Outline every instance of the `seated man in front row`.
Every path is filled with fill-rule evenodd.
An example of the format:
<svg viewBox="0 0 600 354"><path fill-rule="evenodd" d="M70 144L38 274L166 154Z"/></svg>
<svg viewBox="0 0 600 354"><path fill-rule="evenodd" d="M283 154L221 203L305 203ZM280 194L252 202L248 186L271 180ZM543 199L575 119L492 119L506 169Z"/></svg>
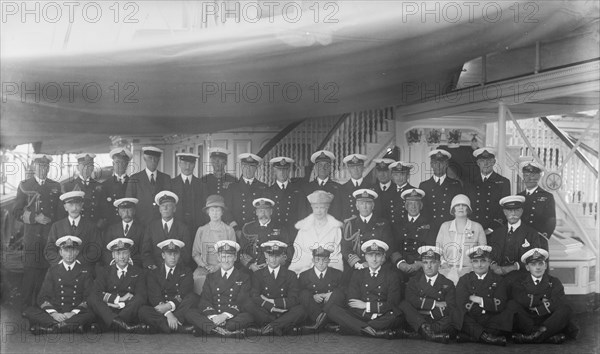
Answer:
<svg viewBox="0 0 600 354"><path fill-rule="evenodd" d="M506 346L506 339L501 332L510 332L512 328L512 313L506 310L507 300L507 290L503 278L490 270L492 247L479 245L470 248L466 253L470 258L473 271L464 275L460 278L456 287L457 314L456 321L456 329L463 331L458 333L457 341L462 342L480 342L495 345Z"/></svg>
<svg viewBox="0 0 600 354"><path fill-rule="evenodd" d="M31 324L31 331L35 334L50 334L75 331L82 333L85 326L93 321L95 315L88 310L86 301L91 287L92 281L91 273L76 260L82 240L77 237L68 235L59 238L55 244L59 249L59 253L62 259L58 264L52 266L45 276L38 298L39 307L29 307L24 311ZM60 287L61 293L57 293Z"/></svg>
<svg viewBox="0 0 600 354"><path fill-rule="evenodd" d="M193 303L193 273L183 264L178 264L182 249L186 243L176 239L167 239L155 245L162 250L163 266L148 272L147 277L147 289L149 305L143 306L139 312L140 321L150 326L151 331L159 330L164 333L178 332L191 334L194 326L184 326L185 316Z"/></svg>
<svg viewBox="0 0 600 354"><path fill-rule="evenodd" d="M265 327L260 329L248 328L246 332L253 335L259 334L264 335L282 335L300 323L305 319L304 309L298 300L300 290L296 273L281 265L282 260L286 252L287 244L276 240L272 240L261 244L268 266L253 273L251 296L251 301L247 302L247 311L251 313L257 325Z"/></svg>
<svg viewBox="0 0 600 354"><path fill-rule="evenodd" d="M455 306L455 284L438 272L440 266L442 250L438 247L432 246L422 246L418 250L421 256L423 272L409 279L406 288L406 299L401 303L400 308L404 314L407 322L414 330L419 332L424 339L431 341L445 343L449 343L450 333L454 331L451 314Z"/></svg>
<svg viewBox="0 0 600 354"><path fill-rule="evenodd" d="M196 327L196 336L201 333L214 334L224 337L240 337L244 335L244 329L253 322L252 316L246 312L242 312L242 306L250 292L250 274L234 267L240 247L235 241L227 240L220 240L215 243L215 248L218 253L220 270L209 274L204 283L199 303L187 312L186 319Z"/></svg>
<svg viewBox="0 0 600 354"><path fill-rule="evenodd" d="M515 343L545 343L561 344L568 338L575 339L579 330L575 325L570 322L572 310L566 303L564 288L560 280L545 273L547 266L548 252L540 248L534 248L524 253L521 260L526 266L528 273L517 279L512 286L512 299L507 306L516 313L515 323L517 327L512 337Z"/></svg>
<svg viewBox="0 0 600 354"><path fill-rule="evenodd" d="M360 247L365 256L368 267L353 272L348 288L347 296L349 309L333 303L326 314L339 325L341 333L346 334L364 335L374 337L389 339L407 337L407 333L400 330L394 330L402 324L401 312L397 309L401 298L401 289L397 274L388 266L383 266L386 251L390 248L385 242L375 239L366 242Z"/></svg>
<svg viewBox="0 0 600 354"><path fill-rule="evenodd" d="M142 305L146 303L146 282L143 269L133 266L130 257L130 249L134 243L130 238L118 238L108 243L107 248L112 251L113 261L109 266L101 270L95 279L91 294L88 299L89 305L93 312L103 321L101 329L107 329L111 327L116 330L123 330L127 332L134 332L145 331L146 327L140 324L130 325L138 320L138 312Z"/></svg>
<svg viewBox="0 0 600 354"><path fill-rule="evenodd" d="M321 245L311 246L313 257L313 268L304 271L299 276L301 290L299 300L312 323L311 325L302 327L302 334L319 331L327 322L327 317L326 313L333 303L342 306L345 296L342 287L342 271L329 266L333 245L326 249Z"/></svg>

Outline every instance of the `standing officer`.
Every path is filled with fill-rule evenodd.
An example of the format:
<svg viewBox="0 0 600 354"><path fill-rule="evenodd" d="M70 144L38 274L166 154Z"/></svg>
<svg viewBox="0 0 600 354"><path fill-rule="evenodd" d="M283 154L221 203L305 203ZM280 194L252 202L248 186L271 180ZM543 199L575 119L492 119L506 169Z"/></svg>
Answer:
<svg viewBox="0 0 600 354"><path fill-rule="evenodd" d="M142 306L139 311L140 321L150 326L151 330L158 330L163 333L170 333L174 332L191 334L194 326L184 326L186 314L191 307L193 300L193 283L192 272L182 264L179 264L180 252L186 244L176 239L168 239L160 242L156 246L162 251L163 265L147 273L147 281L148 305Z"/></svg>
<svg viewBox="0 0 600 354"><path fill-rule="evenodd" d="M34 305L49 265L44 256L44 251L52 223L59 219L60 211L60 202L59 198L61 187L59 183L48 178L49 167L52 157L45 154L35 154L31 157L34 176L21 182L18 188L13 211L13 215L15 219L24 223L23 242L23 253L22 260L24 268L22 283L22 309Z"/></svg>
<svg viewBox="0 0 600 354"><path fill-rule="evenodd" d="M363 173L365 168L364 164L367 159L367 156L360 154L351 154L343 158L343 163L346 164L348 171L350 174L350 179L341 186L342 206L342 221L349 218L356 213L355 204L355 199L352 194L355 191L359 189L374 189L374 186L364 180Z"/></svg>
<svg viewBox="0 0 600 354"><path fill-rule="evenodd" d="M127 185L130 177L126 174L127 167L132 156L132 154L127 148L114 148L109 154L113 162L113 174L114 175L102 182L102 187L106 198L103 204L103 216L107 221L107 226L109 227L121 220L117 209L114 205L114 201L125 197Z"/></svg>
<svg viewBox="0 0 600 354"><path fill-rule="evenodd" d="M323 190L332 194L334 198L329 207L328 213L339 221L342 221L343 206L342 202L343 196L340 184L332 180L331 176L332 164L335 159L335 155L329 151L323 150L319 150L311 155L311 161L314 165L314 169L316 170L316 179L304 185L304 198L311 194L317 190ZM304 218L312 213L312 209L306 198L304 201L304 211L300 220Z"/></svg>
<svg viewBox="0 0 600 354"><path fill-rule="evenodd" d="M252 202L256 199L267 194L267 185L255 178L259 163L263 162L261 157L251 153L244 153L237 156L241 163L242 175L236 184L231 185L228 195L229 201L226 200L226 204L231 210L233 220L230 225L235 229L237 238L240 239L241 235L241 228L247 223L254 219L255 211Z"/></svg>
<svg viewBox="0 0 600 354"><path fill-rule="evenodd" d="M429 154L431 166L433 170L433 176L429 179L420 183L419 188L425 192L425 196L423 200L424 211L432 223L432 232L436 236L442 223L452 219L452 215L450 212L451 200L458 194L463 194L462 187L459 181L448 177L446 173L451 155L448 151L436 149L431 151Z"/></svg>
<svg viewBox="0 0 600 354"><path fill-rule="evenodd" d="M341 248L342 256L349 266L349 271L353 269L365 269L368 265L365 259L365 254L361 251L363 244L370 240L376 239L385 242L388 246L392 241L391 228L389 222L384 219L376 217L373 212L376 198L377 200L379 194L369 189L359 189L353 193L358 214L345 221L343 228L343 236L341 244ZM349 277L350 273L345 273Z"/></svg>
<svg viewBox="0 0 600 354"><path fill-rule="evenodd" d="M146 165L145 169L132 175L127 185L126 193L126 197L135 198L139 200L137 207L137 214L139 219L144 226L148 225L153 220L159 218L159 214L158 209L154 203L154 198L158 192L171 189L171 180L170 176L162 172L157 170L162 154L162 150L155 147L142 147L143 158Z"/></svg>
<svg viewBox="0 0 600 354"><path fill-rule="evenodd" d="M194 266L191 254L191 249L192 241L189 229L183 222L175 218L176 206L179 200L178 196L172 192L168 191L161 191L155 195L155 204L159 206L160 213L161 217L149 223L145 229L142 248L142 257L143 267L152 270L156 269L163 263L162 250L156 246L159 242L169 239L177 239L181 241L186 245L181 252L181 262L186 266L190 268Z"/></svg>
<svg viewBox="0 0 600 354"><path fill-rule="evenodd" d="M496 152L493 148L487 147L476 149L473 153L481 172L480 175L475 176L471 187L468 192L468 196L472 204L472 220L481 224L487 235L491 234L491 232L505 224L505 218L499 203L500 199L510 195L510 181L506 178L493 171L493 168L496 162L495 156Z"/></svg>
<svg viewBox="0 0 600 354"><path fill-rule="evenodd" d="M249 328L245 331L250 334L271 335L282 335L293 327L301 323L305 318L304 310L298 299L300 289L296 273L280 265L286 251L287 245L281 241L272 240L262 244L268 266L253 273L252 278L251 301L247 301L247 311L252 314L256 324L263 327L259 329Z"/></svg>
<svg viewBox="0 0 600 354"><path fill-rule="evenodd" d="M387 215L391 224L394 235L397 235L402 226L406 221L407 211L405 207L405 201L402 197L402 193L407 190L413 190L415 187L409 184L408 181L412 169L412 165L401 161L397 161L389 165L389 169L391 170L391 177L393 182L392 189L392 193L389 205L383 206L387 211Z"/></svg>
<svg viewBox="0 0 600 354"><path fill-rule="evenodd" d="M84 203L84 191L72 191L60 195L60 199L64 204L64 210L67 212L68 216L53 223L50 230L44 253L46 260L52 265L58 263L61 258L59 253L55 245L56 241L63 236L70 235L80 238L82 241L77 259L85 267L94 275L96 264L101 258L101 240L96 227L89 219L82 217L81 213Z"/></svg>
<svg viewBox="0 0 600 354"><path fill-rule="evenodd" d="M200 179L193 175L197 160L199 156L195 154L187 153L177 153L178 163L182 173L171 180L171 189L179 198L178 206L175 217L185 223L193 233L203 224L205 213L202 211L205 203L205 198L202 192L203 187Z"/></svg>
<svg viewBox="0 0 600 354"><path fill-rule="evenodd" d="M533 162L527 162L522 165L523 179L526 188L527 189L517 194L525 197L524 210L522 218L523 222L539 232L542 236L548 240L552 235L556 226L556 218L555 201L552 194L538 186L538 184L543 168L540 164Z"/></svg>
<svg viewBox="0 0 600 354"><path fill-rule="evenodd" d="M330 257L334 250L332 245L317 245L312 246L313 264L313 268L307 270L301 273L299 277L301 291L299 299L308 317L312 321L311 325L302 327L302 334L319 331L321 327L327 323L327 317L326 313L333 304L343 307L343 302L345 298L345 292L342 286L342 271L329 267Z"/></svg>
<svg viewBox="0 0 600 354"><path fill-rule="evenodd" d="M365 255L368 266L353 273L348 288L347 294L349 310L337 304L332 304L326 314L341 327L340 332L346 334L363 335L380 338L401 338L406 337L406 333L400 330L396 330L402 323L401 313L398 307L402 294L398 278L391 268L382 266L385 261L385 253L389 248L385 242L375 239L362 244L361 250Z"/></svg>
<svg viewBox="0 0 600 354"><path fill-rule="evenodd" d="M95 315L88 311L87 301L92 283L91 273L76 260L81 242L78 237L68 235L59 238L56 242L62 261L52 266L44 279L38 299L38 306L29 308L24 312L32 325L31 330L34 334L50 334L76 331L82 334L85 326L93 321Z"/></svg>
<svg viewBox="0 0 600 354"><path fill-rule="evenodd" d="M236 242L229 240L220 240L214 243L220 260L220 271L208 274L201 293L201 300L186 313L186 319L196 327L196 336L201 332L208 334L214 334L224 337L243 337L244 331L253 321L252 316L243 310L246 300L251 288L250 277L248 273L241 271L234 266L240 247Z"/></svg>
<svg viewBox="0 0 600 354"><path fill-rule="evenodd" d="M116 330L122 330L129 332L146 331L146 326L138 324L132 324L138 322L138 311L146 301L146 281L143 269L136 267L130 267L130 249L134 242L127 238L119 238L110 242L107 247L112 253L114 262L100 271L94 282L88 302L91 309L103 322L100 329L106 330L110 327Z"/></svg>
<svg viewBox="0 0 600 354"><path fill-rule="evenodd" d="M422 246L435 244L437 235L432 234L431 229L431 225L426 216L421 213L423 205L422 200L426 193L421 190L413 187L413 189L404 191L401 196L405 202L404 206L407 211L406 219L402 222L400 227L394 235L394 251L391 256L392 264L396 266L402 273L405 280L409 276L416 275L418 271L422 268L422 264L418 250Z"/></svg>
<svg viewBox="0 0 600 354"><path fill-rule="evenodd" d="M515 343L540 343L544 342L556 344L561 344L567 339L566 332L573 340L578 330L570 321L572 310L566 302L563 285L559 279L546 274L546 261L548 257L548 252L540 248L534 248L522 255L521 261L525 264L528 272L518 279L514 284L512 290L512 299L508 307L516 312L516 322L518 333L514 333L512 338Z"/></svg>
<svg viewBox="0 0 600 354"><path fill-rule="evenodd" d="M452 313L455 309L456 300L454 283L438 272L442 251L439 247L431 246L422 246L417 250L421 255L421 260L423 264L423 272L411 278L407 283L405 300L401 303L400 308L404 314L408 323L414 330L419 332L424 339L448 344L451 332L453 332Z"/></svg>
<svg viewBox="0 0 600 354"><path fill-rule="evenodd" d="M497 229L488 236L488 243L492 248L492 260L491 269L495 274L506 276L505 280L510 292L510 287L519 273L525 272L525 264L519 262L523 254L533 248L543 248L547 249L547 243L537 232L527 225L522 222L521 217L523 213L523 204L525 201L525 197L516 195L502 198L499 203L502 207L508 223Z"/></svg>
<svg viewBox="0 0 600 354"><path fill-rule="evenodd" d="M84 200L83 207L81 211L81 215L90 220L101 231L106 225L106 220L103 214L104 202L106 199L101 183L91 177L94 170L94 162L95 154L91 153L81 153L76 156L78 163L78 176L73 180L66 182L63 186L63 192L80 191L84 192Z"/></svg>
<svg viewBox="0 0 600 354"><path fill-rule="evenodd" d="M114 201L113 205L118 211L121 220L109 226L104 235L104 245L108 244L112 241L119 238L129 238L135 243L130 249L130 257L135 267L143 267L142 258L141 247L143 243L144 231L144 227L140 224L139 220L135 218L136 208L138 201L136 198L122 198ZM112 260L112 253L105 248L103 259L104 265L109 265Z"/></svg>
<svg viewBox="0 0 600 354"><path fill-rule="evenodd" d="M241 248L240 255L240 261L242 265L253 272L266 267L266 259L260 245L271 240L277 240L290 245L292 242L286 229L272 219L274 201L267 198L259 198L252 201L255 208L256 220L247 223L243 226L240 241ZM294 249L290 246L282 259L284 265L288 266L293 258Z"/></svg>
<svg viewBox="0 0 600 354"><path fill-rule="evenodd" d="M391 218L389 205L391 205L393 197L396 191L394 190L395 186L392 182L392 175L390 165L396 161L388 158L383 158L381 159L374 159L376 176L377 181L374 189L378 196L374 211L376 215L389 221Z"/></svg>
<svg viewBox="0 0 600 354"><path fill-rule="evenodd" d="M235 183L236 179L233 175L226 173L227 161L227 157L230 153L226 149L218 148L210 148L210 162L212 166L213 172L204 175L200 178L204 188L203 196L208 196L217 194L222 196L227 200L226 194L231 184ZM229 204L227 207L230 208Z"/></svg>
<svg viewBox="0 0 600 354"><path fill-rule="evenodd" d="M303 193L299 182L292 182L289 177L291 168L294 163L293 159L286 157L276 157L268 161L273 169L277 181L268 188L268 197L273 200L275 204L273 208L273 221L285 228L287 233L290 234L294 231L294 224L301 218L303 211Z"/></svg>
<svg viewBox="0 0 600 354"><path fill-rule="evenodd" d="M512 312L505 312L507 301L507 290L502 277L490 271L491 257L491 246L479 245L470 248L467 253L470 258L473 271L464 275L459 279L456 289L456 296L457 306L455 327L459 330L457 341L480 342L495 345L506 346L506 339L501 333L512 331Z"/></svg>

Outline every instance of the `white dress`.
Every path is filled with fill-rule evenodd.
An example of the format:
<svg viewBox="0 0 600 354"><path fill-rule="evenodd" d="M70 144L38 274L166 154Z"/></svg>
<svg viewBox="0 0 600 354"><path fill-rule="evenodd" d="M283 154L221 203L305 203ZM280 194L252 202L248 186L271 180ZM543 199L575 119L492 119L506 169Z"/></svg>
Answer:
<svg viewBox="0 0 600 354"><path fill-rule="evenodd" d="M299 231L294 242L294 256L290 265L289 269L299 274L304 271L313 267L311 247L320 245L325 248L330 247L334 249L330 257L331 260L329 266L343 271L343 264L341 250L341 245L342 233L341 228L343 224L330 215L327 215L327 221L324 227L316 227L314 217L312 214L296 223L295 226Z"/></svg>

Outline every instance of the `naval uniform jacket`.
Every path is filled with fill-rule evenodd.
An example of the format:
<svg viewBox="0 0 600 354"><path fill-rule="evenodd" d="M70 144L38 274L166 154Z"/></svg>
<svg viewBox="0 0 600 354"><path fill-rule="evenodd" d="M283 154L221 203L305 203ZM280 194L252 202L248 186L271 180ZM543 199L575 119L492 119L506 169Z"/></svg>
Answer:
<svg viewBox="0 0 600 354"><path fill-rule="evenodd" d="M342 199L342 218L338 220L344 220L349 218L353 215L357 213L356 204L356 200L352 193L359 189L369 189L374 190L375 186L372 184L367 182L365 177L362 182L357 188L353 183L352 179L341 185L340 192L340 196Z"/></svg>
<svg viewBox="0 0 600 354"><path fill-rule="evenodd" d="M426 276L421 270L418 275L410 278L407 284L406 291L406 300L410 305L421 313L428 313L432 319L437 320L447 316L451 316L451 313L455 307L456 303L455 288L454 283L441 274L438 273L435 283L429 286ZM446 301L446 308L434 307L435 301Z"/></svg>
<svg viewBox="0 0 600 354"><path fill-rule="evenodd" d="M171 191L176 194L179 198L175 215L176 218L184 222L193 233L202 225L206 218L203 209L206 203L206 196L203 195L203 187L200 179L192 175L189 186L184 183L182 175L180 174L171 180Z"/></svg>
<svg viewBox="0 0 600 354"><path fill-rule="evenodd" d="M517 194L526 197L523 209L523 213L521 220L537 231L543 234L546 239L549 239L552 235L556 226L556 216L555 201L553 195L545 190L538 186L536 190L531 195L527 196L525 190Z"/></svg>
<svg viewBox="0 0 600 354"><path fill-rule="evenodd" d="M46 246L46 241L52 225L58 218L62 203L60 202L59 197L61 193L61 187L59 183L50 179L46 179L43 185L39 185L36 178L32 177L21 182L17 191L14 207L12 213L15 219L24 223L23 248L24 249L23 262L24 267L43 268L47 268L49 265L44 256L44 250ZM42 213L52 220L46 225L39 224L35 220L35 215Z"/></svg>
<svg viewBox="0 0 600 354"><path fill-rule="evenodd" d="M396 185L392 181L389 186L384 192L381 188L381 184L377 181L373 189L378 195L374 202L375 206L373 212L377 217L385 219L390 222L391 216L391 212L390 208L393 199L397 191Z"/></svg>
<svg viewBox="0 0 600 354"><path fill-rule="evenodd" d="M347 291L347 299L357 299L370 304L370 312L366 312L366 309L358 309L352 308L352 311L357 312L362 316L373 314L384 314L391 311L398 311L398 307L402 296L402 292L397 274L389 266L381 266L376 277L371 277L371 271L369 267L353 272Z"/></svg>
<svg viewBox="0 0 600 354"><path fill-rule="evenodd" d="M56 240L63 236L69 235L79 237L82 241L79 254L77 258L83 266L94 268L95 263L101 260L102 252L102 243L95 224L88 219L81 217L76 230L73 230L68 217L55 222L51 227L44 253L46 259L51 265L56 264L62 259L56 245Z"/></svg>
<svg viewBox="0 0 600 354"><path fill-rule="evenodd" d="M321 294L332 292L342 286L342 271L331 267L328 267L323 278L319 278L315 272L315 268L313 267L307 270L306 270L299 275L299 279L301 292L307 292L311 295Z"/></svg>
<svg viewBox="0 0 600 354"><path fill-rule="evenodd" d="M142 260L144 269L152 265L160 267L163 262L161 249L157 247L158 243L168 239L176 239L182 241L185 245L181 251L181 257L179 263L191 268L195 266L191 255L193 244L189 229L184 223L173 217L173 222L167 235L163 228L164 221L160 218L150 222L145 229L142 248Z"/></svg>
<svg viewBox="0 0 600 354"><path fill-rule="evenodd" d="M394 235L398 235L399 232L403 224L407 222L407 217L408 213L405 207L405 201L401 198L401 194L405 191L417 188L407 183L401 187L397 186L396 184L392 183L392 190L389 202L389 205L384 205L385 213L386 213L385 217L387 217L392 226L393 232L394 230Z"/></svg>
<svg viewBox="0 0 600 354"><path fill-rule="evenodd" d="M524 253L533 248L539 248L548 249L548 245L537 232L530 227L521 222L521 224L509 237L508 232L510 225L504 225L493 232L487 237L488 245L492 247L492 260L500 266L507 266L512 265L516 262L519 262L519 270L525 271L525 264L521 262L521 258Z"/></svg>
<svg viewBox="0 0 600 354"><path fill-rule="evenodd" d="M507 223L502 208L499 203L501 199L511 194L510 187L510 181L506 178L493 171L484 183L480 173L475 177L476 179L467 192L472 206L472 212L471 219L481 224L484 230L490 229L494 230Z"/></svg>
<svg viewBox="0 0 600 354"><path fill-rule="evenodd" d="M106 199L104 191L101 183L91 178L89 178L87 186L80 176L73 180L65 183L63 186L63 193L74 191L82 191L85 193L84 198L83 208L81 211L81 215L89 219L96 225L99 220L103 219L104 204ZM63 208L62 216L66 218L67 214Z"/></svg>
<svg viewBox="0 0 600 354"><path fill-rule="evenodd" d="M341 246L342 257L347 264L353 269L354 265L348 262L348 257L352 254L357 255L360 259L361 263L365 262L365 258L364 254L361 250L361 246L367 241L375 239L382 241L389 245L392 245L391 228L389 223L386 219L378 218L373 213L368 223L364 223L361 217L356 215L349 219L345 220L343 228Z"/></svg>
<svg viewBox="0 0 600 354"><path fill-rule="evenodd" d="M463 193L463 189L459 181L451 178L446 175L446 176L441 186L435 182L434 177L420 183L419 188L425 192L425 196L423 199L423 208L421 212L427 215L432 224L433 230L432 232L437 235L439 228L443 222L452 220L453 216L450 214L451 200L458 194Z"/></svg>
<svg viewBox="0 0 600 354"><path fill-rule="evenodd" d="M298 298L300 290L298 279L296 273L283 266L279 266L279 272L275 280L270 273L270 268L267 266L253 273L252 278L251 298L254 305L270 312L273 307L281 309L289 309L299 304ZM274 300L274 304L262 299L261 295Z"/></svg>
<svg viewBox="0 0 600 354"><path fill-rule="evenodd" d="M530 273L525 273L513 284L511 294L513 299L529 313L533 317L544 317L550 315L556 310L558 306L565 304L565 298L564 287L559 279L544 273L539 284L535 285ZM533 310L528 309L533 308Z"/></svg>
<svg viewBox="0 0 600 354"><path fill-rule="evenodd" d="M240 255L246 255L252 258L243 266L248 266L253 263L256 263L257 265L264 264L266 260L260 245L267 241L276 240L286 243L288 246L286 251L287 259L286 264L290 263L293 257L294 250L293 243L289 236L289 234L286 230L282 228L280 224L272 220L265 226L263 228L258 220L246 223L242 228L242 233L240 241Z"/></svg>
<svg viewBox="0 0 600 354"><path fill-rule="evenodd" d="M303 194L300 182L296 182L288 181L285 190L282 190L279 186L277 182L268 187L268 195L270 199L274 201L272 220L279 225L285 227L289 235L294 229L294 224L302 217L305 196Z"/></svg>
<svg viewBox="0 0 600 354"><path fill-rule="evenodd" d="M255 178L249 186L242 177L235 183L229 187L229 193L227 194L226 205L230 208L233 220L237 225L233 228L236 230L240 230L247 223L255 219L256 216L255 209L252 202L256 199L267 196L267 192L268 188L266 184Z"/></svg>
<svg viewBox="0 0 600 354"><path fill-rule="evenodd" d="M82 311L88 309L87 299L91 291L93 280L90 271L77 262L73 262L71 271L67 271L61 262L50 267L43 282L38 298L38 305L44 310L54 310L60 313L71 312L74 308Z"/></svg>
<svg viewBox="0 0 600 354"><path fill-rule="evenodd" d="M101 183L105 198L102 202L102 212L103 218L105 218L109 227L113 224L121 221L118 211L118 208L113 205L114 201L125 197L127 185L130 177L126 175L124 177L124 182L122 183L118 180L116 176L113 175Z"/></svg>
<svg viewBox="0 0 600 354"><path fill-rule="evenodd" d="M244 305L249 299L251 287L250 275L237 269L233 270L227 279L223 279L221 270L208 274L202 290L201 297L197 308L206 316L218 315L224 312L226 312L234 316L234 317L240 313Z"/></svg>
<svg viewBox="0 0 600 354"><path fill-rule="evenodd" d="M475 319L492 316L501 313L506 308L507 302L507 289L502 277L489 270L483 280L479 280L474 271L463 275L459 280L456 287L456 301L457 305L456 328L461 329L463 325L464 317L467 313ZM471 302L468 298L472 295L483 297L483 307L478 303Z"/></svg>
<svg viewBox="0 0 600 354"><path fill-rule="evenodd" d="M103 261L105 265L109 265L113 259L111 250L110 252L106 247L110 242L118 238L128 238L134 241L134 245L130 249L130 257L133 262L134 266L142 267L142 254L141 252L143 244L144 234L144 229L138 219L134 219L126 235L124 232L123 223L121 220L109 226L104 235L103 252Z"/></svg>
<svg viewBox="0 0 600 354"><path fill-rule="evenodd" d="M226 196L228 192L231 185L237 182L236 178L229 174L225 173L221 178L217 178L213 173L204 175L199 179L203 187L203 194L206 198L211 195L221 195L227 200ZM228 209L231 205L227 205Z"/></svg>
<svg viewBox="0 0 600 354"><path fill-rule="evenodd" d="M193 279L192 272L187 268L180 264L175 267L172 278L168 279L164 264L161 264L159 267L149 272L147 276L147 286L148 302L150 306L154 307L161 303L167 303L171 301L175 304L175 310L173 314L179 319L183 319L185 315L184 311L188 308L180 306L184 298L193 292Z"/></svg>
<svg viewBox="0 0 600 354"><path fill-rule="evenodd" d="M435 245L436 239L436 235L432 233L432 229L430 221L421 213L418 218L412 223L410 221L408 216L406 216L406 220L400 224L400 226L394 234L394 242L390 246L393 252L391 257L394 265L396 265L401 260L403 260L409 264L412 264L416 261L420 260L420 255L417 251L419 247L426 245Z"/></svg>
<svg viewBox="0 0 600 354"><path fill-rule="evenodd" d="M95 298L104 303L114 303L117 297L123 296L128 293L135 295L132 301L145 303L147 299L147 293L146 280L144 275L144 271L140 268L129 265L125 274L121 280L118 276L118 267L114 264L104 268L98 273L94 282L92 293Z"/></svg>
<svg viewBox="0 0 600 354"><path fill-rule="evenodd" d="M126 197L130 197L137 198L139 201L136 207L136 217L141 221L143 225L146 225L153 220L160 218L159 207L155 205L154 200L157 193L164 190L171 190L171 180L170 176L160 171L156 170L156 180L154 185L151 184L145 168L143 170L132 175L127 184L126 193Z"/></svg>

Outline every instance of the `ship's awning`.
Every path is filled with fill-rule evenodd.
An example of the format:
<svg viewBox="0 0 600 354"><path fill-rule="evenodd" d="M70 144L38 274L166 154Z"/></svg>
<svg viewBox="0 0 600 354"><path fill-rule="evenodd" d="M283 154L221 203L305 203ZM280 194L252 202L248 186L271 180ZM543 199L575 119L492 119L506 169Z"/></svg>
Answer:
<svg viewBox="0 0 600 354"><path fill-rule="evenodd" d="M40 7L42 19L38 24L29 14L22 18L19 7L3 9L1 73L2 78L1 139L4 146L40 141L46 152L68 152L107 144L109 135L203 133L245 126L271 124L419 101L423 96L440 95L455 88L464 63L488 53L505 51L561 36L598 18L598 5L588 1L527 1L471 2L341 1L322 2L319 9L295 2L274 2L273 17L259 16L244 2L240 2L239 21L228 19L225 24L219 22L226 14L217 2L196 3L172 1L167 3L147 1L138 2L135 9L122 8L120 14L108 3L99 2L103 10L98 22L91 21L93 14L81 19L81 8L75 8L72 21L68 21L66 9L57 23L50 23L53 9ZM170 16L183 23L172 27ZM126 22L127 14L138 23ZM185 15L185 11L193 11L195 16Z"/></svg>

